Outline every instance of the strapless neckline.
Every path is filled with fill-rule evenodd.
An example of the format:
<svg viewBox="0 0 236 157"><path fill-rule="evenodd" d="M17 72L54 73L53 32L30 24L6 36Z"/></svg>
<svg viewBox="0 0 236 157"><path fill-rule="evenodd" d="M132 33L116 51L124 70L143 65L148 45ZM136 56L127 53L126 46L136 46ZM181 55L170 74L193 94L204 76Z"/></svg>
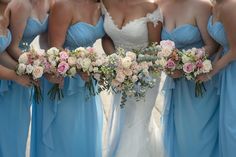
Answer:
<svg viewBox="0 0 236 157"><path fill-rule="evenodd" d="M87 25L87 26L95 28L99 25L102 20L102 16L100 16L96 24L94 25L86 22L80 21L75 23L70 26L70 27L74 27L81 24L83 25Z"/></svg>
<svg viewBox="0 0 236 157"><path fill-rule="evenodd" d="M213 15L211 15L209 21L209 22L211 26L220 25L224 25L219 21L215 21L213 24Z"/></svg>
<svg viewBox="0 0 236 157"><path fill-rule="evenodd" d="M8 36L10 32L9 28L8 30L7 28L7 33L4 35L0 35L0 38L4 38L8 37Z"/></svg>
<svg viewBox="0 0 236 157"><path fill-rule="evenodd" d="M180 25L169 31L166 27L163 27L163 31L164 29L166 33L167 32L169 34L171 34L179 30L184 28L189 27L193 28L198 29L198 27L194 25L190 24L183 24L181 25Z"/></svg>

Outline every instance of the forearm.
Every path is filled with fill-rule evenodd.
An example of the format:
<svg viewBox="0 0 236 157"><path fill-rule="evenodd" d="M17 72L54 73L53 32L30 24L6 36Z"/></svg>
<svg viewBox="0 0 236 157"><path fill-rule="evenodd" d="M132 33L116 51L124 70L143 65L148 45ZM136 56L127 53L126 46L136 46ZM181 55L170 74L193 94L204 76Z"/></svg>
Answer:
<svg viewBox="0 0 236 157"><path fill-rule="evenodd" d="M16 61L18 61L18 59L22 53L22 52L19 47L15 48L13 48L9 47L7 50L7 52L12 58L13 59Z"/></svg>
<svg viewBox="0 0 236 157"><path fill-rule="evenodd" d="M0 66L0 78L3 80L14 80L18 77L15 72L15 71L9 69L1 65Z"/></svg>
<svg viewBox="0 0 236 157"><path fill-rule="evenodd" d="M102 40L102 46L106 54L109 55L113 53L114 53L115 49L115 47L112 41L109 37L104 37Z"/></svg>
<svg viewBox="0 0 236 157"><path fill-rule="evenodd" d="M0 57L0 64L3 65L3 66L8 68L14 70L16 69L17 63L7 52L5 52L1 54Z"/></svg>

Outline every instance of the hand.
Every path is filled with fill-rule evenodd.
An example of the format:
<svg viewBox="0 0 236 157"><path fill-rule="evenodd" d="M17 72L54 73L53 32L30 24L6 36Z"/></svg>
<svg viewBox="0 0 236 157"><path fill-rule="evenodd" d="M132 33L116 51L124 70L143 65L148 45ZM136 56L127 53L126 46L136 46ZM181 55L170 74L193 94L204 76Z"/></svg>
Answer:
<svg viewBox="0 0 236 157"><path fill-rule="evenodd" d="M45 78L50 82L54 84L59 84L60 87L63 87L64 83L64 78L62 77L57 77L53 75L49 74L44 74Z"/></svg>
<svg viewBox="0 0 236 157"><path fill-rule="evenodd" d="M85 72L79 72L79 74L84 81L88 82L89 80L89 74Z"/></svg>
<svg viewBox="0 0 236 157"><path fill-rule="evenodd" d="M23 76L19 76L17 75L15 79L16 82L21 85L25 87L29 87L32 86L34 81L28 76L24 75Z"/></svg>
<svg viewBox="0 0 236 157"><path fill-rule="evenodd" d="M196 81L199 82L205 82L211 80L212 77L210 73L208 73L204 74L198 75Z"/></svg>
<svg viewBox="0 0 236 157"><path fill-rule="evenodd" d="M173 71L171 74L167 75L173 78L179 78L183 76L183 72L180 70L177 70Z"/></svg>

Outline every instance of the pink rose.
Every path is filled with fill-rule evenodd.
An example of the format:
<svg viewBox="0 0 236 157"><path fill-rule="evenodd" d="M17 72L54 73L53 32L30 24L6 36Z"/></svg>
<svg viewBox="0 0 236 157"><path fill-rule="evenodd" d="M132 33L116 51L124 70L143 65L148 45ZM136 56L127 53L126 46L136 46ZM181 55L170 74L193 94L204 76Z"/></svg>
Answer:
<svg viewBox="0 0 236 157"><path fill-rule="evenodd" d="M205 49L203 48L199 48L201 49L197 49L196 52L196 56L198 59L204 57L205 55Z"/></svg>
<svg viewBox="0 0 236 157"><path fill-rule="evenodd" d="M65 62L61 62L58 66L57 71L61 74L65 74L70 67L69 67L68 63Z"/></svg>
<svg viewBox="0 0 236 157"><path fill-rule="evenodd" d="M165 66L166 68L174 70L176 66L175 62L171 59L169 59L166 64Z"/></svg>
<svg viewBox="0 0 236 157"><path fill-rule="evenodd" d="M169 40L162 40L160 43L161 47L163 47L173 50L175 47L175 43L173 41Z"/></svg>
<svg viewBox="0 0 236 157"><path fill-rule="evenodd" d="M65 51L61 51L60 54L60 60L63 60L64 61L68 59L69 57L68 53Z"/></svg>
<svg viewBox="0 0 236 157"><path fill-rule="evenodd" d="M202 68L203 67L203 63L202 60L198 60L196 63L196 67L198 68Z"/></svg>
<svg viewBox="0 0 236 157"><path fill-rule="evenodd" d="M194 71L195 67L193 63L185 63L183 66L183 71L189 74L190 73L192 73Z"/></svg>

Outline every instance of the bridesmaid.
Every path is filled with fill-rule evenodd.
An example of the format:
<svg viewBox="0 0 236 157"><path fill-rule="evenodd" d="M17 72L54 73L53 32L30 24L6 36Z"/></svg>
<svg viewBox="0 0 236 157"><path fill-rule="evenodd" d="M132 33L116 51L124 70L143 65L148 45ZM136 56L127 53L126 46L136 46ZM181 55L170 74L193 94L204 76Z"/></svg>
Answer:
<svg viewBox="0 0 236 157"><path fill-rule="evenodd" d="M235 89L236 89L234 85L236 76L236 44L235 46L236 40L236 20L232 20L236 18L236 9L235 11L236 3L234 0L216 0L216 2L213 13L213 16L210 17L208 25L208 30L213 39L219 43L223 48L222 57L214 64L213 69L210 73L199 77L199 81L208 81L210 78L219 73L220 77L220 110L219 108L220 115L219 119L220 123L219 130L219 137L220 157L234 157L236 153L235 145L236 143L236 124L234 119L236 112L236 98Z"/></svg>
<svg viewBox="0 0 236 157"><path fill-rule="evenodd" d="M165 108L163 117L164 133L164 141L166 154L170 157L218 157L218 119L219 97L216 91L216 83L212 80L204 83L207 90L202 97L195 97L195 82L189 81L182 77L182 71L177 71L172 75L167 77L164 84L165 98L164 102L165 104ZM171 40L175 42L177 48L182 49L187 49L195 47L198 48L204 47L211 57L215 51L216 53L217 46L207 32L207 22L211 12L211 3L207 0L162 0L160 4L164 15L164 27L162 33L162 40Z"/></svg>
<svg viewBox="0 0 236 157"><path fill-rule="evenodd" d="M0 146L1 144L0 156L7 157L25 157L26 145L30 120L30 110L31 98L30 89L10 81L6 84L0 84L5 86L4 92L4 96L1 97L1 101L0 120L1 124L0 131ZM11 63L13 68L16 64L16 61L26 47L22 43L26 43L30 44L35 37L40 34L47 30L47 13L48 9L46 0L37 1L21 0L12 0L8 5L6 9L6 15L9 15L10 19L10 29L12 33L12 41L7 50L7 51L15 61Z"/></svg>
<svg viewBox="0 0 236 157"><path fill-rule="evenodd" d="M64 94L64 98L60 101L56 100L50 100L47 94L53 84L51 83L61 83L59 79L46 75L47 80L44 78L41 83L44 100L41 104L33 106L32 138L31 157L101 157L102 155L102 108L96 97L91 97L88 99L89 90L85 87L85 81L78 75L74 78L65 78L63 90ZM92 46L96 40L104 36L103 19L101 16L100 3L94 0L59 0L54 4L49 17L49 43L50 47L65 48L73 50L81 46L84 47ZM86 75L82 75L84 79L86 79Z"/></svg>

